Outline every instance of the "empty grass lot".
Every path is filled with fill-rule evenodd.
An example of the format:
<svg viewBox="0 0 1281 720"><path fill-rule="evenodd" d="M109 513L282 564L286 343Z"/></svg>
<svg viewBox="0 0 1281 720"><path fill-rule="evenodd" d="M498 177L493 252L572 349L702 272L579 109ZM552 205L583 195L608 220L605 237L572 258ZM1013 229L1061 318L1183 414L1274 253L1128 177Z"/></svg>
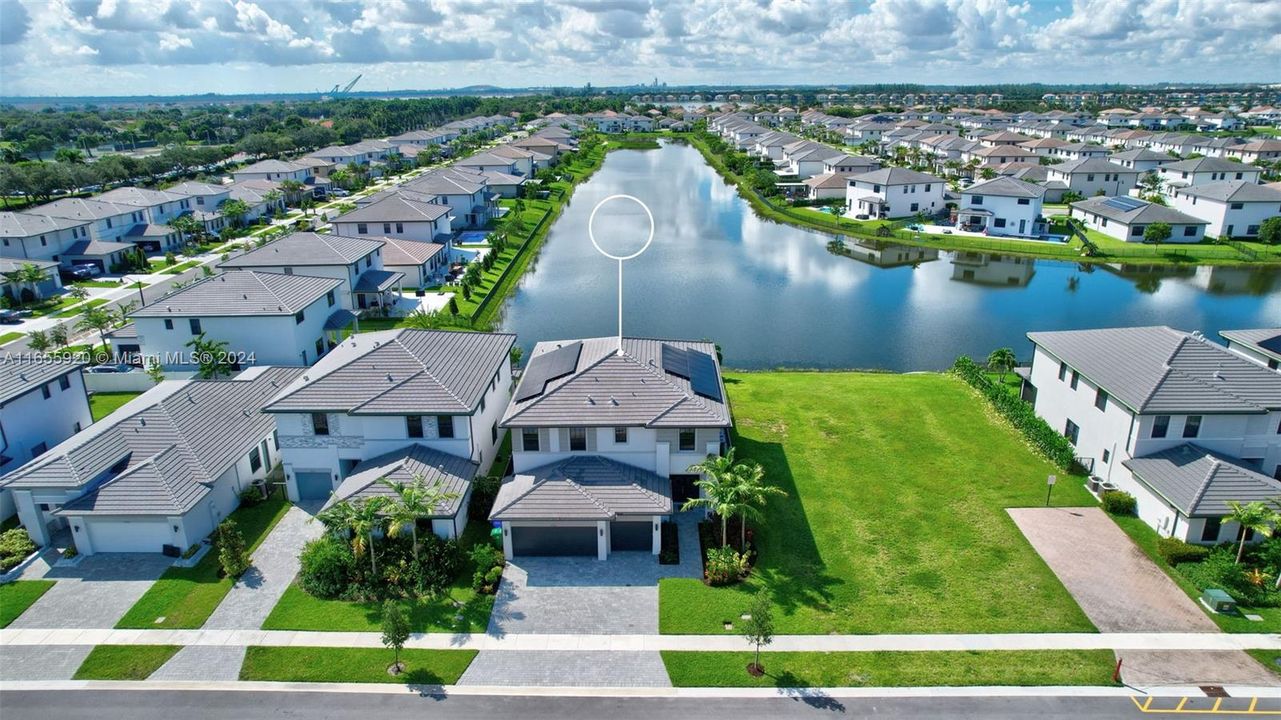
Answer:
<svg viewBox="0 0 1281 720"><path fill-rule="evenodd" d="M761 661L766 673L758 678L747 674L746 665L754 660L751 652L662 652L663 660L674 686L681 687L892 687L915 686L982 686L1111 685L1115 658L1110 650L1085 651L1033 651L847 652L763 652Z"/></svg>
<svg viewBox="0 0 1281 720"><path fill-rule="evenodd" d="M182 646L170 645L101 645L93 648L75 673L74 680L145 680L180 650Z"/></svg>
<svg viewBox="0 0 1281 720"><path fill-rule="evenodd" d="M22 580L0 585L0 628L7 627L32 605L46 592L55 585L54 581L46 580Z"/></svg>
<svg viewBox="0 0 1281 720"><path fill-rule="evenodd" d="M200 628L234 585L232 579L221 576L216 550L211 550L192 568L169 567L117 624L116 628ZM230 516L235 522L251 552L257 548L291 506L278 489L271 497L255 506L238 508Z"/></svg>
<svg viewBox="0 0 1281 720"><path fill-rule="evenodd" d="M97 422L142 393L117 392L104 393L100 392L91 394L89 398L92 419Z"/></svg>
<svg viewBox="0 0 1281 720"><path fill-rule="evenodd" d="M239 674L242 681L311 682L347 682L445 685L456 683L476 655L475 650L434 650L406 649L401 652L400 658L407 668L398 676L389 675L386 670L393 662L393 652L383 648L297 647L272 647L250 646Z"/></svg>
<svg viewBox="0 0 1281 720"><path fill-rule="evenodd" d="M758 531L759 561L750 581L730 588L711 588L694 579L664 579L660 585L660 629L666 633L725 633L724 622L737 620L759 588L769 592L775 605L775 625L778 633L913 633L1088 632L1096 630L1008 516L1004 508L1044 504L1046 476L1057 470L1031 451L1014 431L989 414L986 403L954 377L937 374L901 375L843 372L727 373L737 432L735 443L740 458L760 461L768 479L789 494L771 500ZM1090 505L1094 502L1076 478L1061 478L1053 496L1056 505Z"/></svg>

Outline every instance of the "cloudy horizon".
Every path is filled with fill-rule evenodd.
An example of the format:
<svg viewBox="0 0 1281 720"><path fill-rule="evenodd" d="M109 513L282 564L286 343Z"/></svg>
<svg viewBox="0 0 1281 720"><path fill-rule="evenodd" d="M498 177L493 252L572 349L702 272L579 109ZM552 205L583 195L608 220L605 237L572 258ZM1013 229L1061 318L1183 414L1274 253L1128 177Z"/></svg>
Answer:
<svg viewBox="0 0 1281 720"><path fill-rule="evenodd" d="M657 80L674 85L714 85L914 83L928 85L1023 83L1281 82L1281 3L1268 0L873 0L553 0L505 3L441 0L0 0L0 95L151 95L321 92L363 73L358 91L425 90L482 85L506 87L632 85Z"/></svg>

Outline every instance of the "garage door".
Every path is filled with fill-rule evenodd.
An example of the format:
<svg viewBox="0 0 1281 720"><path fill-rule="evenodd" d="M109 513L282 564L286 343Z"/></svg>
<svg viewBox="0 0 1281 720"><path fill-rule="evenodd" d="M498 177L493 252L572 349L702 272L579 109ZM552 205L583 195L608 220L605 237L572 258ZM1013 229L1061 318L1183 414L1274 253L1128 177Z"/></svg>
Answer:
<svg viewBox="0 0 1281 720"><path fill-rule="evenodd" d="M546 527L528 526L522 527L512 527L512 553L517 556L595 556L597 552L596 528L592 526Z"/></svg>
<svg viewBox="0 0 1281 720"><path fill-rule="evenodd" d="M295 476L300 500L308 500L327 499L331 494L333 487L331 477L328 472L296 472Z"/></svg>
<svg viewBox="0 0 1281 720"><path fill-rule="evenodd" d="M162 546L174 542L174 535L167 521L142 520L136 521L114 520L85 520L94 552L141 552L158 553L162 551Z"/></svg>
<svg viewBox="0 0 1281 720"><path fill-rule="evenodd" d="M652 551L652 526L650 521L629 521L625 522L615 521L610 524L612 551Z"/></svg>

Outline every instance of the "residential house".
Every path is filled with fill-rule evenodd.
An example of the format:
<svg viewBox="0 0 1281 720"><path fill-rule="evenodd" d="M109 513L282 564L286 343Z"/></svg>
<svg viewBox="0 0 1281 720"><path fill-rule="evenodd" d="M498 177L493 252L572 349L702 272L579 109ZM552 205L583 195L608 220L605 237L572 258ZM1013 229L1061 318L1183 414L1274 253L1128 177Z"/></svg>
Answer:
<svg viewBox="0 0 1281 720"><path fill-rule="evenodd" d="M842 199L846 197L846 191L848 184L848 176L843 174L825 173L805 179L801 183L806 189L806 199L814 200Z"/></svg>
<svg viewBox="0 0 1281 720"><path fill-rule="evenodd" d="M1045 232L1045 222L1042 216L1042 206L1045 189L1035 184L1005 176L999 177L972 185L961 192L961 201L957 209L957 224L964 230L1002 236L1021 236L1040 235Z"/></svg>
<svg viewBox="0 0 1281 720"><path fill-rule="evenodd" d="M833 158L846 157L845 153L823 144L806 141L801 141L785 148L783 162L777 171L780 176L790 176L802 180L823 173L825 162Z"/></svg>
<svg viewBox="0 0 1281 720"><path fill-rule="evenodd" d="M451 205L440 202L438 196L403 190L381 194L374 202L361 206L332 220L334 233L350 237L381 236L428 242L447 239L452 236Z"/></svg>
<svg viewBox="0 0 1281 720"><path fill-rule="evenodd" d="M0 360L0 478L89 426L93 421L82 373L83 364L28 355L6 353ZM0 520L7 519L15 513L12 494L0 484Z"/></svg>
<svg viewBox="0 0 1281 720"><path fill-rule="evenodd" d="M1178 158L1168 154L1144 148L1137 148L1111 154L1107 158L1117 164L1140 173L1154 172L1163 165L1179 161Z"/></svg>
<svg viewBox="0 0 1281 720"><path fill-rule="evenodd" d="M146 213L145 221L152 224L163 225L175 218L190 212L193 208L190 198L185 195L165 190L157 190L135 187L121 187L107 191L96 196L94 200L142 209Z"/></svg>
<svg viewBox="0 0 1281 720"><path fill-rule="evenodd" d="M260 161L232 171L232 176L236 182L248 180L268 180L276 182L288 179L306 183L313 178L313 166L309 164L282 160L269 159Z"/></svg>
<svg viewBox="0 0 1281 720"><path fill-rule="evenodd" d="M1071 441L1081 462L1091 470L1091 490L1118 489L1136 496L1139 518L1165 536L1209 544L1237 540L1240 529L1224 521L1229 501L1247 502L1275 498L1281 491L1277 480L1281 458L1281 376L1199 335L1164 327L1125 328L1028 333L1035 349L1024 395L1032 398L1036 414Z"/></svg>
<svg viewBox="0 0 1281 720"><path fill-rule="evenodd" d="M1233 158L1245 163L1257 164L1261 161L1276 161L1281 158L1281 139L1262 139L1248 142L1227 149L1224 154L1227 158Z"/></svg>
<svg viewBox="0 0 1281 720"><path fill-rule="evenodd" d="M1239 180L1257 184L1260 180L1261 168L1221 158L1203 157L1163 165L1157 170L1167 189L1171 189L1234 180Z"/></svg>
<svg viewBox="0 0 1281 720"><path fill-rule="evenodd" d="M199 280L131 313L142 357L153 359L166 370L196 370L200 363L188 343L201 334L213 341L225 342L227 359L234 369L256 365L309 365L338 343L338 334L354 322L351 306L338 278L246 271L227 272Z"/></svg>
<svg viewBox="0 0 1281 720"><path fill-rule="evenodd" d="M239 180L229 185L229 198L244 202L249 210L240 222L251 224L285 210L287 203L278 181L259 179Z"/></svg>
<svg viewBox="0 0 1281 720"><path fill-rule="evenodd" d="M1094 197L1071 203L1068 216L1082 219L1087 227L1126 242L1143 242L1145 232L1148 226L1159 223L1171 226L1171 237L1165 242L1176 243L1199 243L1205 236L1207 222L1173 208L1126 196L1112 197Z"/></svg>
<svg viewBox="0 0 1281 720"><path fill-rule="evenodd" d="M1170 204L1176 209L1208 222L1206 233L1214 236L1232 238L1257 238L1262 224L1268 218L1281 216L1281 191L1246 180L1230 180L1173 189L1169 194Z"/></svg>
<svg viewBox="0 0 1281 720"><path fill-rule="evenodd" d="M496 214L497 208L495 196L490 191L483 176L461 170L452 170L447 168L429 172L403 184L402 189L436 197L436 202L446 206L453 212L449 220L450 225L439 232L449 232L449 227L460 228L484 228ZM431 236L415 239L432 240Z"/></svg>
<svg viewBox="0 0 1281 720"><path fill-rule="evenodd" d="M1281 370L1281 328L1264 328L1260 329L1225 330L1219 333L1228 343L1228 349L1245 358L1265 366L1273 370Z"/></svg>
<svg viewBox="0 0 1281 720"><path fill-rule="evenodd" d="M984 166L993 166L1016 162L1038 162L1038 156L1034 152L1013 144L981 145L972 147L960 153L960 159L964 162L968 163L972 162Z"/></svg>
<svg viewBox="0 0 1281 720"><path fill-rule="evenodd" d="M384 267L382 249L386 241L376 237L356 237L327 233L295 232L263 246L220 263L219 267L225 271L244 270L291 275L295 274L331 278L342 281L340 292L350 297L341 306L364 309L391 305L396 302L404 277L400 272L390 271Z"/></svg>
<svg viewBox="0 0 1281 720"><path fill-rule="evenodd" d="M492 147L488 152L492 155L510 162L512 168L509 174L532 177L535 171L534 158L534 152L509 144Z"/></svg>
<svg viewBox="0 0 1281 720"><path fill-rule="evenodd" d="M449 253L445 244L390 237L383 237L384 245L382 249L384 267L388 270L401 273L404 277L403 283L408 287L423 288L441 282L444 274L449 268Z"/></svg>
<svg viewBox="0 0 1281 720"><path fill-rule="evenodd" d="M1090 158L1070 161L1048 167L1047 181L1060 181L1068 190L1073 191L1087 198L1098 195L1118 196L1126 194L1137 185L1139 171L1118 164L1102 158Z"/></svg>
<svg viewBox="0 0 1281 720"><path fill-rule="evenodd" d="M69 529L78 553L85 555L106 552L178 553L202 541L239 503L240 493L266 480L275 451L273 418L259 412L264 401L299 374L300 368L254 367L231 380L165 381L0 480L0 486L12 493L21 523L37 544L48 545L55 534Z"/></svg>
<svg viewBox="0 0 1281 720"><path fill-rule="evenodd" d="M0 211L0 257L15 262L26 260L52 261L55 265L61 261L61 257L67 248L79 241L89 239L89 222L31 213Z"/></svg>
<svg viewBox="0 0 1281 720"><path fill-rule="evenodd" d="M504 552L508 558L531 555L588 555L601 560L620 550L659 553L661 521L686 500L699 495L690 466L724 452L732 422L713 343L610 337L536 344L500 425L513 431L513 475L503 481L489 518L501 524Z"/></svg>
<svg viewBox="0 0 1281 720"><path fill-rule="evenodd" d="M460 535L466 524L471 482L475 475L489 471L504 436L499 421L510 397L513 335L402 329L354 335L288 386L281 389L264 408L277 424L288 497L295 502L329 498L358 499L379 492L377 477L408 480L420 473L428 483L439 481L456 497L432 514L433 531L446 538Z"/></svg>
<svg viewBox="0 0 1281 720"><path fill-rule="evenodd" d="M59 266L57 262L32 258L12 258L0 255L0 295L12 301L20 301L26 303L58 294L63 287L58 270ZM20 281L14 278L14 274L19 272L25 266L33 266L42 271L42 279L34 283Z"/></svg>
<svg viewBox="0 0 1281 720"><path fill-rule="evenodd" d="M102 241L120 241L135 225L147 223L147 216L145 210L135 207L100 201L88 198L63 198L23 211L27 214L46 216L70 221L74 223L87 225L88 237L80 232L80 240L91 239Z"/></svg>
<svg viewBox="0 0 1281 720"><path fill-rule="evenodd" d="M862 216L875 219L905 217L920 213L932 215L944 209L943 195L945 188L945 181L938 177L903 168L892 167L852 176L848 180L846 195L846 215L855 218Z"/></svg>
<svg viewBox="0 0 1281 720"><path fill-rule="evenodd" d="M207 233L219 233L226 225L226 221L220 211L221 205L232 197L230 185L212 184L192 181L188 181L168 188L169 192L187 197L194 217L202 222Z"/></svg>

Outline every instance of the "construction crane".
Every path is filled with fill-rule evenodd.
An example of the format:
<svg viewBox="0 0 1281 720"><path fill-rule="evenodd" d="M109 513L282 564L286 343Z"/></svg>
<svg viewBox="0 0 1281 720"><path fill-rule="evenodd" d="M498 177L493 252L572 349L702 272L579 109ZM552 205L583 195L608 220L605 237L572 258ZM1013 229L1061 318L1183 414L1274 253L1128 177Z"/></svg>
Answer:
<svg viewBox="0 0 1281 720"><path fill-rule="evenodd" d="M358 74L355 78L350 81L347 85L340 88L340 84L335 84L331 90L321 96L321 100L330 100L348 94L363 76L363 74Z"/></svg>

